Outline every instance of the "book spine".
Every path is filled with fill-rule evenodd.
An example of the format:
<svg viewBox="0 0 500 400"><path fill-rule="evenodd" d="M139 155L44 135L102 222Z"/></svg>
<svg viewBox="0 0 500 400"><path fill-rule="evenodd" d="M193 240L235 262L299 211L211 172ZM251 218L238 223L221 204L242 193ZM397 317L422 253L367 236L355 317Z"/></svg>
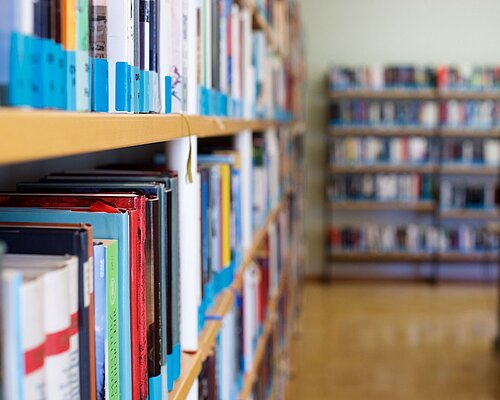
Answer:
<svg viewBox="0 0 500 400"><path fill-rule="evenodd" d="M105 268L106 290L106 325L105 358L106 370L105 377L106 381L105 388L106 397L112 400L120 400L120 372L119 339L120 335L118 297L117 298L118 289L118 245L117 241L107 241L105 249Z"/></svg>
<svg viewBox="0 0 500 400"><path fill-rule="evenodd" d="M69 304L71 301L68 288L69 276L69 269L65 267L51 272L46 272L43 277L44 281L43 311L44 319L44 327L46 336L45 347L45 358L46 398L63 400L69 398L71 392L69 371L71 370L70 347L70 309Z"/></svg>
<svg viewBox="0 0 500 400"><path fill-rule="evenodd" d="M221 214L222 224L221 228L222 250L222 267L224 268L229 267L231 260L231 185L231 169L229 164L220 164L221 180Z"/></svg>
<svg viewBox="0 0 500 400"><path fill-rule="evenodd" d="M69 263L68 267L69 271L68 275L69 279L68 288L69 288L70 304L69 302L70 310L70 348L71 376L70 378L72 383L71 388L71 394L72 398L77 398L80 394L80 374L79 370L80 368L79 323L78 282L78 260L74 257Z"/></svg>
<svg viewBox="0 0 500 400"><path fill-rule="evenodd" d="M1 291L0 293L3 306L0 311L1 323L0 325L4 349L1 355L2 379L2 390L5 399L11 399L20 400L24 399L24 383L23 378L25 370L24 367L24 358L22 338L22 320L21 316L22 308L22 278L20 273L3 270L0 273Z"/></svg>
<svg viewBox="0 0 500 400"><path fill-rule="evenodd" d="M21 291L21 311L22 337L24 357L24 394L25 398L41 399L45 397L45 343L46 339L44 323L44 319L49 317L44 317L44 303L40 300L44 298L44 281L42 276L23 283Z"/></svg>
<svg viewBox="0 0 500 400"><path fill-rule="evenodd" d="M89 0L76 0L76 111L89 111L89 74L90 70L89 59Z"/></svg>
<svg viewBox="0 0 500 400"><path fill-rule="evenodd" d="M93 260L95 309L94 311L95 329L95 343L96 365L96 398L99 400L105 399L105 341L106 319L106 300L105 296L106 292L106 278L105 273L106 269L105 258L105 250L103 244L98 242L94 242L94 256Z"/></svg>

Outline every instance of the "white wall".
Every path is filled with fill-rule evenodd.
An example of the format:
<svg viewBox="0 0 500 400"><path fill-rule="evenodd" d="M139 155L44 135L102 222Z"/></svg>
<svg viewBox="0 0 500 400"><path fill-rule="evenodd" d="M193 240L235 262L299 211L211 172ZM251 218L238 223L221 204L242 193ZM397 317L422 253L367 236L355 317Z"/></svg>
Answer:
<svg viewBox="0 0 500 400"><path fill-rule="evenodd" d="M324 145L325 111L325 75L331 63L363 64L378 63L478 63L500 63L500 0L301 0L302 16L306 37L306 54L308 72L307 115L308 130L306 138L307 215L306 226L309 242L309 272L318 272L322 267L322 258L325 242L325 220L321 206L323 195L325 149Z"/></svg>

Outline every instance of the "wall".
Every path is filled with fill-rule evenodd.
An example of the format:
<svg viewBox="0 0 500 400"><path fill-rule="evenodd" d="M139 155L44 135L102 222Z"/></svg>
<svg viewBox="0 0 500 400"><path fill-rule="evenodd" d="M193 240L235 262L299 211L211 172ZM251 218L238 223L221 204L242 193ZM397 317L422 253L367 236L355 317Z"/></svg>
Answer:
<svg viewBox="0 0 500 400"><path fill-rule="evenodd" d="M323 267L325 216L321 207L324 190L324 171L325 149L324 145L325 109L325 74L332 63L360 64L381 63L480 63L500 63L500 1L496 0L299 0L302 7L302 15L306 38L307 66L308 70L307 117L308 129L305 148L306 156L307 208L306 231L308 237L310 261L308 268L309 273L319 273Z"/></svg>

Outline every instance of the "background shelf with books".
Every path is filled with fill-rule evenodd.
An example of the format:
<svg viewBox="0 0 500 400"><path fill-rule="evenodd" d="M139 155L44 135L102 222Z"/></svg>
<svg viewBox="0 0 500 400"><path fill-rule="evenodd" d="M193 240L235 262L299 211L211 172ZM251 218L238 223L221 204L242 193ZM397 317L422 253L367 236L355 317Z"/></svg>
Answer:
<svg viewBox="0 0 500 400"><path fill-rule="evenodd" d="M500 150L498 137L500 93L500 67L478 67L467 69L448 67L434 67L410 66L334 67L329 72L328 168L331 176L327 185L326 210L331 222L328 234L329 251L324 274L348 276L352 263L373 263L384 269L384 263L400 264L405 276L438 279L443 270L439 265L468 264L473 269L482 264L489 266L497 261L498 240L488 233L485 227L488 220L498 220ZM418 274L424 264L424 276ZM457 273L451 272L451 277L458 277Z"/></svg>
<svg viewBox="0 0 500 400"><path fill-rule="evenodd" d="M40 14L29 1L9 2L0 19L0 127L2 142L0 157L1 190L19 190L0 194L0 243L7 242L7 253L44 252L29 260L31 269L50 264L50 268L73 271L78 259L78 275L66 278L80 298L74 309L54 310L63 327L79 333L78 347L73 340L60 363L53 360L21 375L24 353L33 350L19 341L35 331L42 346L46 336L41 317L27 332L24 326L13 336L15 315L1 312L2 349L17 348L17 353L2 351L2 363L11 374L1 376L2 398L17 399L22 386L28 399L35 387L43 389L46 398L55 398L71 385L71 398L149 399L234 399L271 393L282 399L287 377L288 350L300 307L302 265L306 262L303 247L303 92L305 77L300 11L296 1L149 1L129 0L130 8L116 2L83 2ZM14 262L18 255L6 254L1 269L1 288L12 295L23 289L26 275ZM49 257L64 246L44 239L62 232L79 235L78 249L64 248L64 252L78 257ZM45 304L42 293L29 298L10 296L1 311L22 305ZM106 303L118 293L116 314L107 314Z"/></svg>

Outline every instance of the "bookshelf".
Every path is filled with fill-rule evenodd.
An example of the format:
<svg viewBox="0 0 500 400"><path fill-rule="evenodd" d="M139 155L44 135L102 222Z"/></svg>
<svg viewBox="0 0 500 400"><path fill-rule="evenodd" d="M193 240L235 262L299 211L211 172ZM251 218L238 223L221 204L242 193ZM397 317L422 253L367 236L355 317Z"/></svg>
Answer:
<svg viewBox="0 0 500 400"><path fill-rule="evenodd" d="M144 162L134 158L133 147L154 144L163 145L167 165L162 167L178 171L179 193L194 202L179 205L180 231L190 232L189 240L178 231L180 258L189 268L179 282L181 292L189 279L194 299L200 290L196 276L201 271L194 271L200 262L193 239L202 228L196 212L201 207L193 200L201 195L200 182L189 182L187 171L191 168L196 174L201 146L237 153L242 165L241 190L249 194L244 207L251 210L245 215L240 209L242 231L241 246L245 251L234 279L213 298L207 311L200 317L198 310L199 303L192 302L180 308L179 326L189 319L196 321L207 316L200 331L190 327L196 334L185 341L181 338L182 349L180 373L167 397L173 399L198 399L198 386L204 363L217 348L223 329L223 321L236 307L236 297L242 295L245 285L244 273L253 267L265 253L263 249L270 246L271 234L284 225L282 221L295 213L286 233L295 232L289 239L295 245L286 261L278 260L280 271L278 289L269 295L266 315L250 371L243 378L244 384L238 397L244 399L252 391L270 332L274 331L276 322L284 319L278 314L279 300L286 295L291 318L285 322L288 327L297 315L300 301L300 266L306 262L300 247L303 241L299 210L302 206L301 193L302 155L287 153L302 147L306 128L301 116L300 90L305 79L303 68L298 62L300 50L286 42L291 38L285 37L283 24L273 24L253 0L234 0L226 3L240 8L231 10L238 18L239 40L233 42L248 49L238 49L242 76L250 66L255 74L252 58L252 35L263 33L265 47L260 57L275 68L279 64L283 85L277 88L273 79L260 83L269 98L259 99L255 91L256 82L240 77L240 92L233 97L215 84L210 89L239 103L233 107L239 111L202 111L200 103L193 107L182 105L182 112L160 113L144 111L133 113L81 112L0 106L0 133L2 137L0 156L0 168L7 173L20 170L19 175L29 179L39 179L44 172L26 170L31 162L46 160L55 168L66 168L66 164L57 158L67 157L70 163L74 156L90 155L94 166L107 163L106 155L98 153L110 150L129 149L126 163ZM283 135L287 146L273 149L273 160L277 173L272 179L279 182L274 189L283 197L278 201L274 196L265 206L274 205L259 228L254 230L251 189L254 143L255 138L281 145L279 140ZM292 15L283 7L298 8L294 1L277 0L273 6L283 8L287 22L299 17L297 9ZM197 78L186 82L187 95L202 103ZM254 112L258 101L264 102L265 113ZM283 91L282 104L272 97ZM281 178L290 180L286 187L281 189ZM188 52L196 57L195 46L190 46ZM242 33L247 27L249 31L245 42ZM292 93L285 93L288 87L297 86ZM6 104L2 91L1 105ZM251 25L246 25L248 13ZM291 32L292 35L300 36L300 32ZM2 183L12 186L15 181ZM274 243L275 250L281 243ZM215 2L203 2L205 6ZM275 393L280 389L270 388ZM193 77L188 70L186 76Z"/></svg>
<svg viewBox="0 0 500 400"><path fill-rule="evenodd" d="M472 184L485 181L498 183L499 167L478 162L455 163L444 159L445 141L474 141L498 139L500 135L495 119L491 126L472 127L452 126L442 122L439 108L451 101L491 102L500 100L500 93L496 90L450 90L439 86L432 88L412 88L406 83L400 85L397 79L409 79L408 70L403 66L399 72L396 67L388 67L385 71L376 67L372 70L365 68L338 67L331 72L330 79L337 79L338 88L327 92L331 119L326 130L329 155L327 159L328 179L325 211L330 218L330 225L340 231L343 225L348 227L350 217L354 226L358 223L398 225L401 217L408 223L433 224L440 234L448 234L449 226L468 224L481 227L489 221L496 221L500 218L499 209L466 207L458 210L448 208L441 203L440 192L442 182L449 180L462 181ZM330 276L329 264L372 263L399 263L412 265L431 264L431 274L438 274L439 264L490 264L497 260L496 254L486 251L382 251L332 248L329 244L325 265L325 275ZM426 175L433 183L430 199L427 194L423 199L383 199L377 191L366 199L363 190L353 185L368 185L362 177L375 176L367 188L376 185L376 174L419 176L420 182ZM378 152L392 154L391 141L396 140L407 144L414 138L427 141L429 161L424 163L407 161L391 162L384 158L382 163L367 158L356 161L356 157L367 157L371 150L367 147L378 140ZM431 120L397 122L397 118L413 117L416 112L412 104L420 105L420 118L433 116L424 107L434 104L437 112ZM406 87L367 89L370 84L379 85L385 79L396 79L392 84ZM342 242L343 231L331 232L329 226L327 243ZM358 235L368 235L368 233L354 230L349 240L358 241ZM386 111L392 113L394 121L386 122L381 115ZM376 121L372 126L368 119L373 114ZM415 76L423 71L415 67ZM392 107L387 110L382 109L388 103ZM433 86L432 79L424 84ZM353 85L353 89L345 89L349 84Z"/></svg>

